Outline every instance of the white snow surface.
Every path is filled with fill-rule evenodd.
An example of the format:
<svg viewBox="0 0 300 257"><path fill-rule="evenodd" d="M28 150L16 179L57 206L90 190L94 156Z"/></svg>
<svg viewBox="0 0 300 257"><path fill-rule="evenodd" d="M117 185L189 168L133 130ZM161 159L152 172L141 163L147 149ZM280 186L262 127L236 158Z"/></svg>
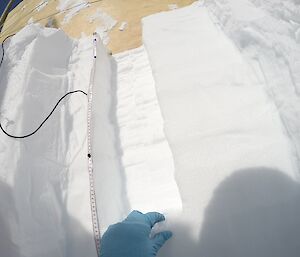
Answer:
<svg viewBox="0 0 300 257"><path fill-rule="evenodd" d="M46 124L32 137L21 140L11 139L0 133L0 161L1 165L0 178L0 242L1 256L13 257L56 256L95 256L96 252L91 232L90 206L89 202L86 157L86 113L87 99L85 95L78 94L70 97L61 104ZM92 62L92 39L71 40L60 30L48 28L44 29L37 25L31 25L26 27L5 44L6 54L0 73L1 92L0 96L1 110L1 121L7 131L12 134L21 135L26 134L34 130L49 113L60 97L68 91L79 89L86 91L88 86Z"/></svg>
<svg viewBox="0 0 300 257"><path fill-rule="evenodd" d="M94 133L95 169L103 172L96 172L97 186L99 198L98 204L102 213L101 224L102 232L106 231L107 226L123 219L133 209L145 212L156 210L168 215L182 210L181 200L175 180L173 158L163 130L163 121L157 99L151 70L145 49L142 47L113 56L115 60L107 61L106 65L100 63L97 69L105 74L97 73L95 81L94 98L103 100L94 102L94 115L93 120L95 124ZM106 84L102 79L111 74L111 81ZM106 200L100 196L107 194L109 190L111 197ZM111 66L111 71L104 72L106 66ZM106 115L102 114L104 109L108 109ZM109 167L115 167L114 173ZM114 205L110 204L113 198Z"/></svg>
<svg viewBox="0 0 300 257"><path fill-rule="evenodd" d="M300 235L299 180L298 152L296 146L299 126L296 112L300 111L296 87L297 78L300 73L292 64L298 64L298 46L287 27L279 25L286 22L273 18L268 4L260 3L266 8L256 8L248 1L207 1L210 10L215 11L216 19L201 1L185 8L153 15L143 19L143 37L145 46L149 56L161 109L164 119L165 132L173 153L176 178L183 204L183 211L178 217L169 217L167 225L159 229L169 228L174 231L174 236L161 251L159 256L211 256L239 257L252 256L298 256L300 251L299 239ZM262 59L262 65L251 65L245 55L224 32L220 24L230 36L248 49L256 61ZM261 19L266 16L270 18L260 22L261 28L256 25L251 26L252 20ZM295 125L291 131L286 125L290 122ZM246 26L241 26L238 19L244 19ZM243 32L234 29L243 27ZM282 51L278 54L277 47Z"/></svg>
<svg viewBox="0 0 300 257"><path fill-rule="evenodd" d="M4 256L96 256L91 226L87 161L86 129L87 97L81 94L71 96L64 100L45 125L32 137L22 140L14 140L1 134L0 162L3 168L0 174L1 183L0 210L1 248ZM168 214L181 210L181 200L174 176L173 158L163 131L163 122L156 96L153 78L145 50L141 48L112 57L108 54L100 43L97 48L97 60L95 76L92 80L94 84L93 107L93 152L96 187L101 233L111 224L120 221L134 208L145 212L155 210ZM5 45L6 54L1 72L1 122L8 132L15 135L27 134L35 129L50 111L59 98L68 91L79 89L86 91L90 82L93 56L92 39L71 40L60 30L49 28L43 28L35 24L26 27Z"/></svg>
<svg viewBox="0 0 300 257"><path fill-rule="evenodd" d="M86 0L59 0L59 2L57 6L57 10L62 11L63 11L71 7L73 7L79 5L88 4L88 1Z"/></svg>
<svg viewBox="0 0 300 257"><path fill-rule="evenodd" d="M99 25L96 30L97 33L99 34L104 45L107 45L109 42L109 37L108 35L109 31L113 29L117 23L117 21L112 17L110 15L103 11L99 8L98 7L96 11L93 15L89 16L89 19L88 19L90 23L96 22L100 24Z"/></svg>
<svg viewBox="0 0 300 257"><path fill-rule="evenodd" d="M297 257L300 251L299 162L299 115L300 109L298 96L300 72L299 65L299 1L259 0L211 0L196 3L188 7L149 16L143 20L144 47L109 57L102 45L98 44L93 103L93 155L100 225L102 234L109 224L120 221L133 209L161 211L167 215L167 221L154 230L171 229L175 234L160 251L158 256L261 257ZM87 165L86 123L87 97L78 93L65 99L44 126L32 137L22 140L10 139L0 132L0 242L1 256L11 257L96 256L92 232ZM70 39L60 30L32 24L26 27L5 44L6 55L0 71L0 120L7 132L18 135L29 133L37 127L64 93L77 89L87 91L90 81L93 62L92 38ZM85 1L60 0L60 10Z"/></svg>
<svg viewBox="0 0 300 257"><path fill-rule="evenodd" d="M90 5L89 3L85 2L82 3L77 5L74 5L72 9L66 13L62 22L62 24L66 24L70 22L73 17L75 16L82 10L89 7Z"/></svg>

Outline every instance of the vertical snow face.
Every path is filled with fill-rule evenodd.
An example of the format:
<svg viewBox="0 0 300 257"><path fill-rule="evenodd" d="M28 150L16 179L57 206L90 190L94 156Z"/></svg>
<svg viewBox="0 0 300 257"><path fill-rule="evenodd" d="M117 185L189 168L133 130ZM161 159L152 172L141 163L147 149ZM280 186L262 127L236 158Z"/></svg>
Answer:
<svg viewBox="0 0 300 257"><path fill-rule="evenodd" d="M158 102L152 73L147 54L144 47L140 47L114 56L117 64L116 115L118 125L120 142L122 150L122 164L126 178L126 185L130 208L139 210L143 212L147 212L155 210L163 213L167 215L172 212L181 210L181 201L174 176L174 163L171 151L165 136L163 128L163 119Z"/></svg>
<svg viewBox="0 0 300 257"><path fill-rule="evenodd" d="M61 104L49 120L34 136L23 140L15 140L7 137L1 132L0 139L0 161L1 165L0 178L0 197L1 255L6 256L50 256L91 256L95 253L92 235L90 231L90 210L88 194L88 178L86 172L86 104L87 100L85 95L73 95ZM1 122L6 130L13 135L22 135L27 134L35 130L49 113L60 97L67 92L78 88L86 91L88 85L92 61L92 49L87 42L70 40L62 31L54 29L44 29L36 25L30 25L21 31L5 45L6 53L0 76L1 92ZM82 208L78 209L79 203Z"/></svg>
<svg viewBox="0 0 300 257"><path fill-rule="evenodd" d="M93 167L95 179L95 184L97 200L97 206L99 213L101 232L105 232L106 228L111 224L118 222L125 216L129 208L127 200L125 180L120 160L120 155L121 149L119 145L115 115L115 81L113 80L115 67L112 59L108 54L103 45L99 42L97 46L97 60L95 70L95 76L93 80L92 125L92 143Z"/></svg>
<svg viewBox="0 0 300 257"><path fill-rule="evenodd" d="M208 256L212 257L223 256L227 257L254 256L266 257L277 256L298 256L299 250L300 225L299 220L300 210L298 202L300 191L298 181L297 158L291 141L286 132L271 94L267 94L266 81L261 78L261 70L250 67L236 47L214 23L207 9L199 2L188 7L147 17L143 20L143 37L153 71L159 102L164 118L166 134L174 157L176 178L183 204L183 211L179 217L169 219L169 226L174 232L174 238L160 251L160 256ZM268 68L268 75L294 77L273 67L284 65L280 55L277 60L275 56L271 59L264 59ZM248 12L262 17L263 11L253 8L247 9L239 8L245 1L230 1L235 8L222 17L225 21L237 10L242 11L241 18ZM285 95L290 90L281 88ZM289 111L293 116L297 108ZM250 43L246 36L244 43ZM268 43L260 41L263 47ZM297 98L294 90L293 98ZM219 11L226 10L221 7Z"/></svg>
<svg viewBox="0 0 300 257"><path fill-rule="evenodd" d="M131 210L135 209L145 212L156 210L168 214L181 209L181 200L174 177L173 159L163 131L163 121L158 104L152 75L146 52L141 48L116 55L112 59L103 47L98 44L96 70L93 89L93 113L92 117L93 129L92 135L94 168L99 216L102 234L110 224L121 221Z"/></svg>

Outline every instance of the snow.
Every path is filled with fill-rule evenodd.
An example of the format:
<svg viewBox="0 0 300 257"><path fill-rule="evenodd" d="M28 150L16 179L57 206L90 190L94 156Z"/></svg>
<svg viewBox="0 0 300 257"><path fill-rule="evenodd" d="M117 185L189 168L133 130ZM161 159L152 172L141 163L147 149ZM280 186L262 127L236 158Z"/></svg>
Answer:
<svg viewBox="0 0 300 257"><path fill-rule="evenodd" d="M300 91L300 46L297 40L297 36L300 26L300 21L299 17L300 9L299 3L293 0L289 1L239 1L239 9L245 10L243 15L237 15L238 11L234 11L237 1L231 0L229 1L210 1L207 3L208 7L212 12L217 23L222 26L225 32L232 40L253 68L260 71L259 78L262 82L266 91L273 99L280 113L281 118L289 136L295 147L296 155L299 159L300 153L300 136L299 132L300 124L299 118L300 112L299 89ZM247 13L247 10L251 7L252 13Z"/></svg>
<svg viewBox="0 0 300 257"><path fill-rule="evenodd" d="M120 145L123 153L121 161L126 179L126 188L130 208L146 212L157 210L167 215L176 211L180 211L182 207L181 200L174 176L174 163L172 154L164 133L164 122L160 110L157 99L154 82L147 54L143 46L114 56L117 65L116 112L116 116Z"/></svg>
<svg viewBox="0 0 300 257"><path fill-rule="evenodd" d="M104 48L99 44L97 50L96 74L94 79L93 112L94 131L93 136L93 152L96 187L101 232L104 233L108 225L120 221L133 209L144 211L157 210L168 214L181 210L181 200L174 177L173 157L163 131L163 121L157 101L153 79L146 52L143 48L123 53L114 57L109 56ZM95 252L91 226L87 164L86 126L87 100L84 95L74 95L65 100L41 130L32 137L24 140L13 140L1 134L0 161L4 168L1 172L1 180L8 189L10 198L1 198L1 205L10 207L1 213L0 218L4 217L11 209L11 222L2 224L6 231L3 242L10 241L1 247L8 255L19 256L10 250L16 246L24 256L94 256ZM1 122L9 133L19 135L29 133L37 127L64 93L76 89L87 90L90 80L93 56L92 42L90 38L71 40L60 30L49 28L42 28L36 24L25 27L6 46L6 57L1 72L1 84L6 86L1 99Z"/></svg>
<svg viewBox="0 0 300 257"><path fill-rule="evenodd" d="M44 0L40 2L37 6L36 10L39 12L43 10L48 4L49 1L48 0Z"/></svg>
<svg viewBox="0 0 300 257"><path fill-rule="evenodd" d="M92 23L96 21L97 23L98 21L102 23L106 30L112 29L116 24L118 22L115 19L105 12L103 11L99 8L98 7L94 14L89 16L89 22Z"/></svg>
<svg viewBox="0 0 300 257"><path fill-rule="evenodd" d="M176 4L169 4L168 6L169 10L174 10L178 8L178 5Z"/></svg>
<svg viewBox="0 0 300 257"><path fill-rule="evenodd" d="M300 232L299 183L299 95L299 5L297 0L284 1L210 0L196 3L188 7L149 16L143 20L143 46L111 57L101 44L97 44L97 57L93 101L93 152L98 211L102 235L110 224L120 221L133 209L144 211L156 210L165 213L168 220L154 230L171 229L175 234L161 250L158 256L263 257L298 256ZM87 164L87 97L78 93L64 100L47 123L32 137L22 140L14 140L0 133L0 243L1 255L9 257L96 256L92 231ZM63 94L74 89L88 90L93 64L93 46L91 38L70 39L60 30L31 23L5 44L6 54L0 72L0 120L9 133L19 135L28 133L36 128ZM99 33L103 41L117 22L98 9L89 22L100 21ZM59 11L87 1L60 0Z"/></svg>
<svg viewBox="0 0 300 257"><path fill-rule="evenodd" d="M92 23L96 22L101 24L96 28L96 32L99 34L104 45L107 45L109 42L109 34L108 36L109 31L113 29L117 23L117 21L112 17L105 12L98 8L97 8L96 12L93 15L89 16L89 22Z"/></svg>
<svg viewBox="0 0 300 257"><path fill-rule="evenodd" d="M91 6L89 5L91 4L83 2L85 3L83 3L78 5L74 5L72 9L66 13L62 22L62 24L66 24L70 22L73 17L77 15L80 11Z"/></svg>
<svg viewBox="0 0 300 257"><path fill-rule="evenodd" d="M35 22L34 21L33 17L32 16L28 21L27 24L29 24L29 25Z"/></svg>
<svg viewBox="0 0 300 257"><path fill-rule="evenodd" d="M39 132L30 138L22 140L14 140L2 134L0 135L1 191L0 204L1 250L2 256L95 256L95 250L91 231L90 209L88 191L88 180L86 173L86 95L74 95L62 103L55 113ZM61 30L51 29L44 29L37 25L31 25L26 27L6 44L6 57L0 72L1 93L0 97L1 107L1 121L8 132L19 135L28 133L35 129L50 111L61 96L68 91L80 88L86 90L88 85L92 61L92 48L91 39L76 41L69 39Z"/></svg>
<svg viewBox="0 0 300 257"><path fill-rule="evenodd" d="M88 4L88 1L84 0L59 0L59 2L57 6L57 10L61 11L65 11L67 9L75 6L80 5Z"/></svg>
<svg viewBox="0 0 300 257"><path fill-rule="evenodd" d="M126 28L128 24L127 22L122 22L120 26L119 25L119 30L122 31L124 31Z"/></svg>
<svg viewBox="0 0 300 257"><path fill-rule="evenodd" d="M254 20L260 20L265 16L264 9L255 9L252 4L246 1L231 1L227 6L225 1L207 1L207 5L211 4L217 18L213 17L202 2L198 2L188 7L143 18L143 38L153 72L159 102L165 123L165 132L173 154L175 167L175 175L183 204L182 214L169 218L167 224L158 229L168 228L174 231L174 237L162 250L158 256L237 256L298 256L300 229L298 200L300 195L299 187L298 154L295 148L295 141L286 130L286 121L281 114L284 109L292 117L299 107L286 109L282 106L278 107L275 93L268 91L268 82L261 77L265 72L262 67L250 65L245 57L220 28L224 23L229 35L248 48L253 53L262 46L265 53L259 52L255 57L267 55L264 60L268 73L264 75L274 83L280 77L281 91L285 91L281 98L290 103L298 97L294 87L293 94L288 88L291 81L291 72L296 75L300 72L293 69L288 73L276 66L284 67L284 62L280 60L283 55L268 55L271 43L281 38L267 33L269 41L261 41L263 32L257 33L257 27L246 26ZM277 26L278 21L272 20L271 22L261 21L265 29L281 31L282 36L286 32L285 27ZM288 41L285 34L286 45L274 45L274 49L286 46L292 51L290 58L297 62L296 46ZM251 32L259 39L258 49L252 42ZM240 26L245 30L240 34L233 29ZM232 18L243 19L247 25L241 24ZM216 18L220 24L215 24Z"/></svg>
<svg viewBox="0 0 300 257"><path fill-rule="evenodd" d="M174 169L172 155L163 131L163 122L156 96L153 78L145 50L141 48L119 54L111 58L103 48L98 46L97 52L100 58L97 55L96 71L93 90L93 112L92 121L93 125L92 136L94 144L92 149L93 163L95 174L97 206L101 214L99 218L102 235L106 230L108 226L124 219L130 211L137 209L144 212L155 210L168 214L181 210L181 200L174 177Z"/></svg>

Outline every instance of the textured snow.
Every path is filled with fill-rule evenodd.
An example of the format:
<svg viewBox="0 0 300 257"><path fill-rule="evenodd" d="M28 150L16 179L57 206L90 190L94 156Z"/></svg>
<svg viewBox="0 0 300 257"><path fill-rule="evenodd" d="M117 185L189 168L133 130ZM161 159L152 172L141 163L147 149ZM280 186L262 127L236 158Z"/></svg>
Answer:
<svg viewBox="0 0 300 257"><path fill-rule="evenodd" d="M1 241L1 251L7 256L94 256L95 250L91 227L87 163L86 126L87 100L84 95L73 95L63 102L40 131L32 137L24 140L12 140L1 133L0 162L3 168L0 173L2 193L0 217ZM101 233L111 224L120 221L133 209L144 211L157 210L167 214L181 210L181 200L174 177L173 157L163 131L163 121L158 104L151 71L145 50L142 48L112 57L108 55L105 49L99 43L97 53L98 57L94 81L93 110L94 129L93 134L93 150L96 187ZM22 30L5 45L6 55L1 71L1 122L9 133L19 135L28 133L36 128L63 94L71 90L80 89L86 91L89 84L93 58L92 39L71 40L60 30L49 28L44 29L37 25L30 25ZM9 221L5 221L8 214Z"/></svg>
<svg viewBox="0 0 300 257"><path fill-rule="evenodd" d="M133 209L137 209L146 212L157 210L167 215L169 212L181 210L181 201L174 177L174 163L172 154L164 133L164 123L158 102L152 73L147 54L143 46L114 56L117 64L116 116L119 132L120 144L123 152L122 159L122 164L126 178L126 185L129 202L129 206Z"/></svg>
<svg viewBox="0 0 300 257"><path fill-rule="evenodd" d="M59 2L57 6L57 10L62 11L63 11L71 7L73 7L77 5L89 4L88 3L88 1L84 0L59 0Z"/></svg>
<svg viewBox="0 0 300 257"><path fill-rule="evenodd" d="M40 131L32 137L22 140L14 140L0 133L0 162L2 168L0 172L0 241L1 255L9 257L28 256L32 257L39 256L95 256L95 249L91 231L90 208L88 190L88 178L86 172L86 95L74 95L64 101ZM77 41L69 39L62 31L54 29L44 29L36 25L31 25L26 27L5 44L6 54L0 74L1 92L0 96L1 110L1 121L8 132L18 135L29 133L36 128L50 111L61 96L68 91L76 89L86 90L88 85L92 61L92 39L84 39Z"/></svg>
<svg viewBox="0 0 300 257"><path fill-rule="evenodd" d="M268 94L274 101L280 113L284 125L290 138L294 145L297 158L300 156L300 100L299 96L300 84L300 48L299 41L300 17L300 8L299 1L294 0L286 1L280 1L276 0L272 1L240 1L229 0L225 1L208 1L207 5L213 15L216 23L223 28L225 32L238 48L250 64L252 68L258 70L258 76ZM244 10L244 14L238 14L240 10ZM300 167L300 163L298 163L298 168Z"/></svg>
<svg viewBox="0 0 300 257"><path fill-rule="evenodd" d="M295 150L295 140L286 128L287 123L281 114L284 109L289 116L285 118L291 122L299 121L291 117L300 109L293 99L298 99L294 84L293 91L289 90L291 79L295 83L300 70L291 69L289 73L284 70L286 63L281 59L285 56L296 64L298 56L296 45L283 35L290 32L276 20L261 20L262 32L257 26L249 27L251 21L265 16L264 8L257 9L248 1L216 1L214 6L211 1L207 1L221 24L225 23L225 30L253 53L257 53L256 59L264 58L264 66L251 66L245 57L222 30L206 7L201 3L196 3L188 7L173 11L153 15L143 19L143 38L149 57L155 81L158 97L165 123L165 131L173 154L175 166L175 175L183 203L183 211L178 217L169 217L167 227L174 231L174 237L162 250L158 256L224 256L228 257L253 256L298 256L300 251L299 239L300 235L299 207L298 200L300 195L298 161L298 154ZM269 80L274 83L282 83L277 95L268 90ZM280 55L267 53L276 50L278 45L280 50L284 46L291 51ZM295 103L294 108L286 108L278 105L278 97L290 104ZM286 43L270 45L280 40L280 34L284 37ZM245 27L237 23L234 19L242 19L247 23ZM258 43L252 40L251 33L257 36ZM242 33L233 29L240 26L244 29ZM294 124L295 136L299 127ZM269 39L264 42L263 34Z"/></svg>
<svg viewBox="0 0 300 257"><path fill-rule="evenodd" d="M97 8L96 12L93 15L89 16L89 22L91 23L95 23L93 22L99 23L99 25L96 29L96 32L99 34L104 45L107 45L109 42L109 37L108 35L109 31L113 29L117 23L117 22L115 19L105 12L98 8Z"/></svg>
<svg viewBox="0 0 300 257"><path fill-rule="evenodd" d="M170 228L175 235L161 250L158 256L261 257L299 256L300 221L299 152L299 68L299 0L282 1L210 0L184 8L154 15L144 19L144 47L110 57L100 43L98 49L93 112L95 122L93 131L96 187L100 223L102 234L109 224L120 221L133 209L161 211L167 215L167 221L154 229L159 230ZM96 256L92 232L87 164L86 126L87 100L84 95L78 94L65 99L50 119L35 136L24 140L13 140L0 133L0 242L1 256L10 257ZM6 54L0 73L0 118L7 132L18 135L25 134L35 129L45 117L59 98L68 91L78 89L87 91L90 80L93 58L92 38L72 40L60 30L41 27L35 24L26 27L5 44ZM106 17L99 31L102 38L117 22L97 11L90 19L97 22ZM59 4L60 11L85 1L61 0Z"/></svg>
<svg viewBox="0 0 300 257"><path fill-rule="evenodd" d="M29 25L34 23L34 20L32 16L27 22L28 26Z"/></svg>
<svg viewBox="0 0 300 257"><path fill-rule="evenodd" d="M98 207L101 213L100 220L102 234L109 225L120 221L126 217L130 211L135 209L145 212L156 210L167 214L181 210L181 200L174 177L173 157L163 132L163 121L158 104L153 79L146 52L143 47L117 55L113 59L101 54L97 61L93 95L93 140L94 144L93 151ZM104 52L102 47L98 52Z"/></svg>
<svg viewBox="0 0 300 257"><path fill-rule="evenodd" d="M71 19L75 16L82 10L89 7L91 5L88 3L83 2L82 4L74 5L72 9L66 13L62 22L64 24L65 24L69 23Z"/></svg>

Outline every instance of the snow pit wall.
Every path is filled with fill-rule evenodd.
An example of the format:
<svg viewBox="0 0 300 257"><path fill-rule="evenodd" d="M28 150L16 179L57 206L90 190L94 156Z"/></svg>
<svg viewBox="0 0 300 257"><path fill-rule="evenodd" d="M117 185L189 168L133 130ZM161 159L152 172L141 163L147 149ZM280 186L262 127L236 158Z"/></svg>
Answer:
<svg viewBox="0 0 300 257"><path fill-rule="evenodd" d="M181 199L174 176L174 168L172 155L163 131L163 121L157 101L150 65L144 48L128 51L113 57L109 56L100 42L97 47L97 54L93 94L92 135L95 183L101 231L102 235L108 226L125 218L129 212L135 209L143 212L158 211L170 216L181 211L182 207Z"/></svg>
<svg viewBox="0 0 300 257"><path fill-rule="evenodd" d="M97 43L97 56L93 86L92 117L92 147L93 163L98 213L99 217L101 234L105 232L108 225L121 221L128 213L129 208L127 204L126 187L124 175L121 171L120 155L121 151L118 147L118 141L115 114L115 82L113 78L115 77L114 70L115 63L101 42Z"/></svg>
<svg viewBox="0 0 300 257"><path fill-rule="evenodd" d="M88 185L86 169L86 95L73 95L61 103L45 125L32 137L22 140L14 140L1 133L0 138L0 161L1 165L0 176L0 242L1 256L11 257L28 256L32 257L43 256L47 257L82 256L93 256L95 252L92 234L90 230L91 225L90 218L88 195ZM44 28L37 25L31 25L26 27L5 44L5 59L0 72L0 85L1 121L7 131L15 135L23 135L36 129L60 97L67 92L80 88L85 91L88 84L92 57L89 45L84 42L84 51L80 42L69 38L61 30Z"/></svg>

